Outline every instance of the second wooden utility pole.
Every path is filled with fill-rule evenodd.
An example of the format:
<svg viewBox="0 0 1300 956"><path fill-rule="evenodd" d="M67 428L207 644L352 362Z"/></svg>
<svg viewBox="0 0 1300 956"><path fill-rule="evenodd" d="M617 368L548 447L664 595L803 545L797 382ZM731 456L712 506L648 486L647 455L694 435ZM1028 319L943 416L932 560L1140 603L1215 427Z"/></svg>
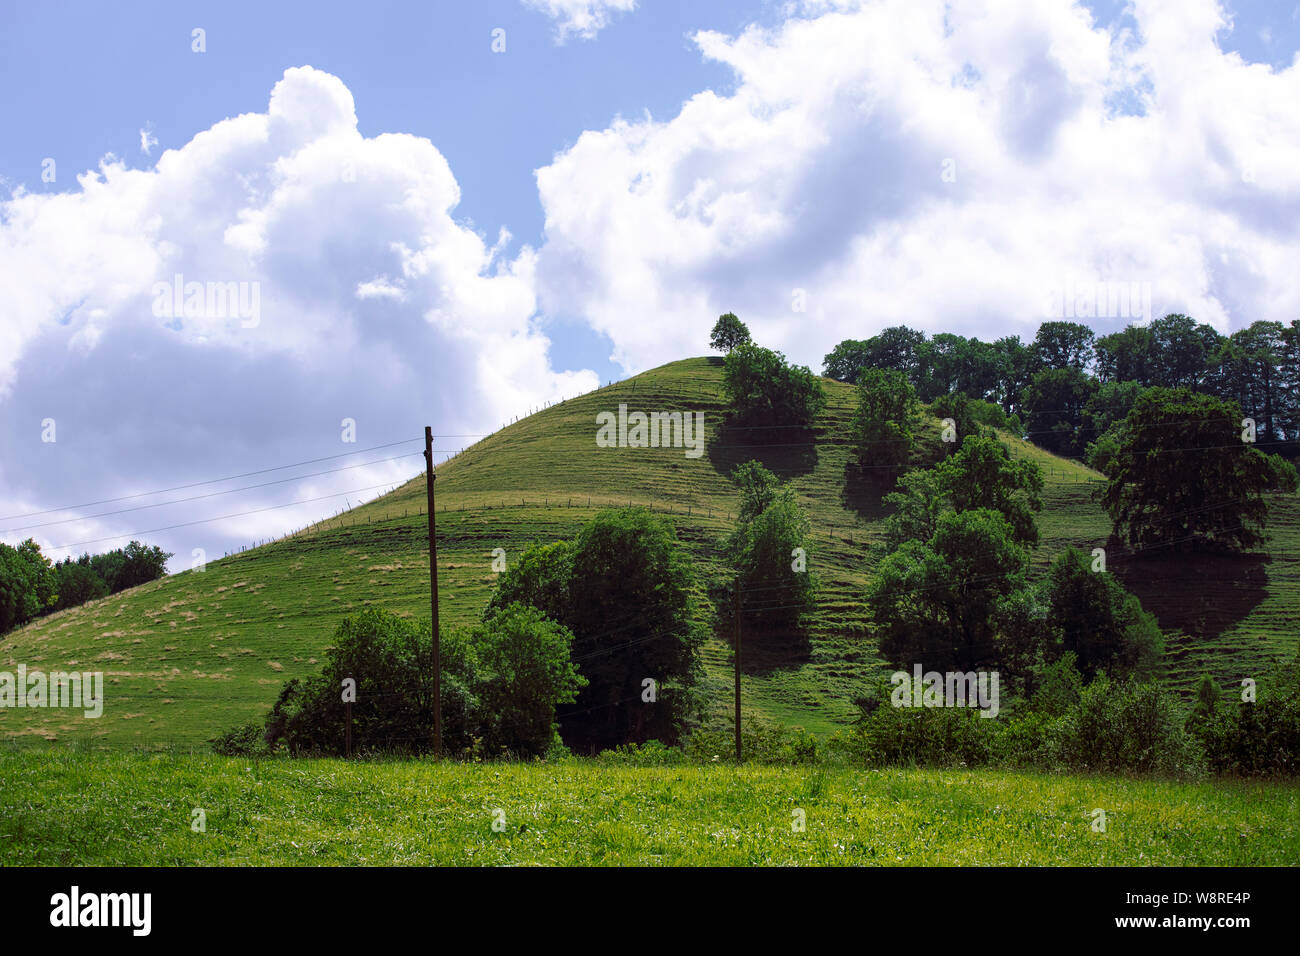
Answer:
<svg viewBox="0 0 1300 956"><path fill-rule="evenodd" d="M741 713L741 593L739 577L735 583L734 605L734 613L735 659L734 670L734 705L735 747L737 765L742 761Z"/></svg>
<svg viewBox="0 0 1300 956"><path fill-rule="evenodd" d="M434 749L436 757L442 756L442 733L440 683L440 635L436 557L435 498L434 486L436 478L434 471L431 426L425 426L425 445L429 550L431 582L432 660L433 669Z"/></svg>

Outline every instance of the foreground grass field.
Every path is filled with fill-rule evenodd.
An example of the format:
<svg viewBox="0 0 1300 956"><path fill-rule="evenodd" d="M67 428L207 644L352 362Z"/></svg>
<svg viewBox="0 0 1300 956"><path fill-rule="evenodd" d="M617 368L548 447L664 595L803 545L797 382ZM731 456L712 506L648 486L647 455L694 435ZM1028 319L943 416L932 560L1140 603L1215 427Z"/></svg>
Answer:
<svg viewBox="0 0 1300 956"><path fill-rule="evenodd" d="M1300 785L1242 781L1189 784L1150 780L992 772L707 766L631 768L575 760L556 764L441 764L432 762L254 761L205 755L26 751L0 754L0 861L7 865L1131 865L1295 865L1300 859ZM196 808L206 814L206 833L190 829ZM1105 833L1092 828L1096 809L1106 811ZM803 811L807 829L795 831L796 811Z"/></svg>

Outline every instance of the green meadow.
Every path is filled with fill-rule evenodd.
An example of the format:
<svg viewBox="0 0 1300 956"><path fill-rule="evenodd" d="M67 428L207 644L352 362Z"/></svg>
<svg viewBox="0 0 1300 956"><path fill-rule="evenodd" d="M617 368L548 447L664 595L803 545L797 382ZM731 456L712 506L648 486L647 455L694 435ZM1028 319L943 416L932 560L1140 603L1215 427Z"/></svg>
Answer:
<svg viewBox="0 0 1300 956"><path fill-rule="evenodd" d="M53 753L11 751L0 756L0 858L8 865L727 865L1286 866L1300 859L1300 789L1272 782L1236 781L1188 784L1149 779L938 770L706 766L630 767L573 759L552 763L451 764L431 761L249 760L208 755L86 752L71 749Z"/></svg>

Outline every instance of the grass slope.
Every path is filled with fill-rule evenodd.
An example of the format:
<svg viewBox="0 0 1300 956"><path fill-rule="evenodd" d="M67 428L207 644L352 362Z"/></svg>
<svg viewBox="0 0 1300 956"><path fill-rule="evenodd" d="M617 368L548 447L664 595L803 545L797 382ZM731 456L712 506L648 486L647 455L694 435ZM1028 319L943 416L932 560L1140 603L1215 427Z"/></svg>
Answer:
<svg viewBox="0 0 1300 956"><path fill-rule="evenodd" d="M756 446L743 430L725 429L720 359L697 358L675 362L538 412L487 437L438 468L439 582L444 627L475 620L493 588L492 550L503 547L511 560L530 543L571 536L601 506L634 504L667 512L698 563L706 586L727 578L717 546L732 525L738 496L726 475L735 464L755 456L793 484L814 525L809 564L822 581L819 607L804 639L747 645L743 695L747 711L823 733L853 717L853 703L880 664L865 625L862 598L883 516L878 490L851 479L849 424L856 401L852 387L827 380L828 404L810 444L798 435L776 446ZM0 740L19 745L70 741L111 746L198 743L268 709L284 679L313 673L340 619L368 604L419 617L429 612L423 475L391 493L293 536L42 620L0 639L0 668L103 670L108 687L105 715L90 721L73 711L0 709ZM1167 632L1169 681L1184 690L1208 669L1227 685L1256 674L1267 660L1296 646L1300 598L1300 498L1277 500L1273 557L1128 561L1113 555L1112 568L1159 617ZM1007 445L1044 466L1047 483L1035 567L1040 570L1067 545L1087 550L1105 544L1110 525L1090 495L1099 475L1011 437ZM595 446L596 414L626 402L632 411L687 410L706 413L708 445L703 457L689 460L680 449L614 449ZM709 696L719 717L729 707L731 651L725 640L714 638L704 650Z"/></svg>
<svg viewBox="0 0 1300 956"><path fill-rule="evenodd" d="M0 753L0 846L9 865L530 865L1291 865L1300 855L1300 811L1296 787L1262 782L1220 781L1210 784L996 772L822 769L716 766L629 768L575 760L552 764L442 764L431 762L251 761L210 756L85 753L36 754ZM206 814L206 833L190 830L195 808ZM1093 812L1106 810L1105 833L1092 831ZM794 831L794 810L804 810L806 830ZM502 833L491 828L497 809L505 813Z"/></svg>

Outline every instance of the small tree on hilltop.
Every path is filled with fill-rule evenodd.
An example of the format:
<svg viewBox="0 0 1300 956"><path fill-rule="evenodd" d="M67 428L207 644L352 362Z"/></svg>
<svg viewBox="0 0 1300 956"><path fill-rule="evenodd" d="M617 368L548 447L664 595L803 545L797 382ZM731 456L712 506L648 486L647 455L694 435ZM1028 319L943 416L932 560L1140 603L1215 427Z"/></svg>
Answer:
<svg viewBox="0 0 1300 956"><path fill-rule="evenodd" d="M712 329L710 344L713 349L729 354L736 346L751 343L751 335L745 324L733 313L728 312L720 316Z"/></svg>

